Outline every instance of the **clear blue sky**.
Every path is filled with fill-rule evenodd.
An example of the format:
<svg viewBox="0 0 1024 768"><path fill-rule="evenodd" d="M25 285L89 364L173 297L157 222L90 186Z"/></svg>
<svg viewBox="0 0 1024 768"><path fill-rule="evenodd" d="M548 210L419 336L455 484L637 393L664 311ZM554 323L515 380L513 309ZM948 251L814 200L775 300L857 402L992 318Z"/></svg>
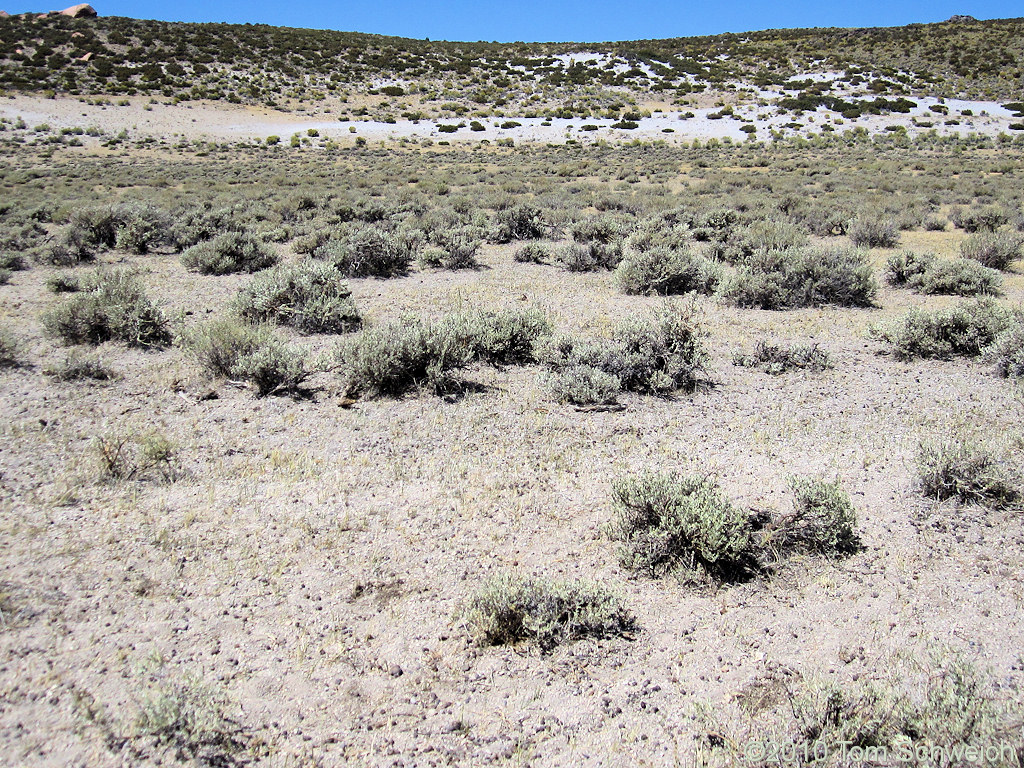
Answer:
<svg viewBox="0 0 1024 768"><path fill-rule="evenodd" d="M490 0L307 0L300 2L253 0L93 0L99 14L177 21L252 23L366 32L434 40L557 41L600 41L674 37L779 28L889 26L944 20L954 14L967 14L983 19L1024 16L1019 0L890 0L884 3L847 0L723 0L719 5L703 0L684 2L665 0L561 0L494 1ZM73 4L75 0L0 0L0 8L13 12L48 10Z"/></svg>

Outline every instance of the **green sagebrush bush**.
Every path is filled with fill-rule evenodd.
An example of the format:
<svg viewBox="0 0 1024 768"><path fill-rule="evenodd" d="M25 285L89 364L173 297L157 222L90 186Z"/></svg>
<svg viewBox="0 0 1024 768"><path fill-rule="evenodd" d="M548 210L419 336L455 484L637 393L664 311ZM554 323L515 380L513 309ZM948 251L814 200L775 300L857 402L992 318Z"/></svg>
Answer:
<svg viewBox="0 0 1024 768"><path fill-rule="evenodd" d="M996 338L993 344L985 350L985 356L988 361L995 364L997 373L1001 376L1007 378L1024 378L1024 316L1018 315L1014 316L1009 324Z"/></svg>
<svg viewBox="0 0 1024 768"><path fill-rule="evenodd" d="M69 217L69 227L81 237L84 242L91 246L103 248L115 248L137 254L144 254L156 247L172 243L172 220L166 213L151 205L131 203L90 206L74 210Z"/></svg>
<svg viewBox="0 0 1024 768"><path fill-rule="evenodd" d="M614 515L610 531L613 538L622 542L620 558L625 566L651 576L659 576L678 568L706 573L717 578L728 579L747 574L756 568L756 556L750 518L746 513L733 506L722 494L716 483L705 477L685 476L672 473L645 472L639 476L616 480L613 484Z"/></svg>
<svg viewBox="0 0 1024 768"><path fill-rule="evenodd" d="M220 319L195 329L185 336L185 344L202 368L210 375L251 382L258 397L279 394L302 395L302 386L312 372L308 366L305 352L299 348L285 343L278 339L268 327L242 324L232 319Z"/></svg>
<svg viewBox="0 0 1024 768"><path fill-rule="evenodd" d="M816 344L784 346L772 344L760 339L750 354L737 354L732 361L737 366L763 368L768 374L779 375L791 370L821 371L834 368L830 355Z"/></svg>
<svg viewBox="0 0 1024 768"><path fill-rule="evenodd" d="M302 333L346 333L361 326L361 318L345 278L333 265L316 262L303 262L276 266L255 276L250 283L241 289L235 301L236 312L244 319L253 323L270 322L289 326Z"/></svg>
<svg viewBox="0 0 1024 768"><path fill-rule="evenodd" d="M391 232L377 225L362 225L352 230L342 239L329 241L315 250L314 256L334 265L341 273L350 278L379 277L386 278L401 276L407 273L415 255L415 244L403 233Z"/></svg>
<svg viewBox="0 0 1024 768"><path fill-rule="evenodd" d="M490 645L511 644L524 641L534 642L544 651L549 651L562 643L586 637L601 638L625 634L635 629L635 620L623 605L619 598L599 585L578 581L555 581L544 579L501 575L489 579L475 592L464 609L465 618L471 631L481 644Z"/></svg>
<svg viewBox="0 0 1024 768"><path fill-rule="evenodd" d="M721 265L686 250L674 250L663 247L657 247L644 251L628 251L616 268L615 275L618 284L626 294L655 295L684 294L692 292L710 294L716 290L722 279L723 271Z"/></svg>
<svg viewBox="0 0 1024 768"><path fill-rule="evenodd" d="M516 251L513 257L516 262L523 263L531 263L542 264L547 262L551 257L551 252L549 248L539 243L527 243Z"/></svg>
<svg viewBox="0 0 1024 768"><path fill-rule="evenodd" d="M964 503L973 503L997 508L1016 506L1021 498L1017 475L997 455L991 448L975 441L955 436L947 439L921 441L916 458L919 488L926 497L940 501L955 499Z"/></svg>
<svg viewBox="0 0 1024 768"><path fill-rule="evenodd" d="M818 477L792 477L788 483L794 495L794 507L792 512L777 522L773 527L778 533L778 540L774 543L782 550L788 552L800 551L813 554L836 555L856 551L859 547L859 538L856 532L857 517L849 496L838 481L830 482Z"/></svg>
<svg viewBox="0 0 1024 768"><path fill-rule="evenodd" d="M54 266L71 266L93 262L96 258L96 249L78 229L65 225L35 251L35 257L38 262Z"/></svg>
<svg viewBox="0 0 1024 768"><path fill-rule="evenodd" d="M528 363L534 359L533 345L539 337L551 332L549 322L538 309L489 312L455 313L434 321L411 317L366 329L357 337L342 344L338 354L346 389L351 394L367 394L373 396L396 396L413 389L425 386L440 394L459 387L452 374L476 360L495 365Z"/></svg>
<svg viewBox="0 0 1024 768"><path fill-rule="evenodd" d="M528 204L521 204L495 212L490 238L495 243L507 243L516 240L533 240L542 238L545 234L545 227L540 209Z"/></svg>
<svg viewBox="0 0 1024 768"><path fill-rule="evenodd" d="M1008 327L1011 317L1009 312L992 299L985 298L964 301L948 309L931 311L914 308L901 319L883 328L875 330L875 335L889 343L897 359L930 358L948 359L954 356L977 357Z"/></svg>
<svg viewBox="0 0 1024 768"><path fill-rule="evenodd" d="M452 270L465 269L477 269L480 265L477 258L482 241L475 237L475 231L471 227L446 233L438 233L433 236L433 244L426 247L420 252L419 261L422 266Z"/></svg>
<svg viewBox="0 0 1024 768"><path fill-rule="evenodd" d="M236 273L253 273L274 266L280 258L272 247L250 234L241 232L226 232L206 241L193 245L182 253L181 262L188 269L202 274L221 275Z"/></svg>
<svg viewBox="0 0 1024 768"><path fill-rule="evenodd" d="M873 248L892 248L898 246L900 237L898 225L892 220L871 216L857 217L849 226L848 235L855 246Z"/></svg>
<svg viewBox="0 0 1024 768"><path fill-rule="evenodd" d="M13 368L20 366L20 346L12 333L8 328L0 326L0 369Z"/></svg>
<svg viewBox="0 0 1024 768"><path fill-rule="evenodd" d="M984 266L974 260L964 258L939 260L930 254L919 254L908 251L900 251L888 257L886 267L886 278L891 285L910 288L924 294L973 296L998 294L1003 279L998 271Z"/></svg>
<svg viewBox="0 0 1024 768"><path fill-rule="evenodd" d="M692 389L705 377L708 357L704 342L706 332L698 320L696 309L692 303L668 302L652 316L631 318L618 326L610 339L582 339L563 335L542 340L537 346L537 358L556 374L590 378L596 392L609 393L613 377L618 378L622 390L650 394L668 394L677 390ZM608 376L597 378L587 368L602 372ZM559 386L557 377L552 380Z"/></svg>
<svg viewBox="0 0 1024 768"><path fill-rule="evenodd" d="M553 258L556 263L564 269L570 272L590 272L616 269L622 258L622 241L616 241L609 243L603 243L596 240L585 244L571 243L558 246L554 249Z"/></svg>
<svg viewBox="0 0 1024 768"><path fill-rule="evenodd" d="M615 404L622 389L621 379L617 376L586 364L573 364L550 372L546 378L546 385L554 399L559 402L582 406Z"/></svg>
<svg viewBox="0 0 1024 768"><path fill-rule="evenodd" d="M171 344L172 336L168 322L159 308L149 300L134 273L129 270L99 270L82 280L80 291L43 315L44 329L50 334L69 344L98 344L111 340L120 340L131 346L148 347L163 347Z"/></svg>
<svg viewBox="0 0 1024 768"><path fill-rule="evenodd" d="M102 361L99 356L72 352L59 362L44 369L44 373L59 381L76 381L86 379L100 381L107 381L117 377L116 373Z"/></svg>
<svg viewBox="0 0 1024 768"><path fill-rule="evenodd" d="M1012 263L1024 255L1024 237L1015 233L1001 232L980 232L966 238L960 245L961 255L967 259L972 259L989 268L1000 270L1007 270Z"/></svg>
<svg viewBox="0 0 1024 768"><path fill-rule="evenodd" d="M809 248L795 250L759 252L752 255L738 270L732 281L725 289L725 296L738 306L774 310L826 305L865 307L873 305L877 290L871 267L862 251L845 248Z"/></svg>

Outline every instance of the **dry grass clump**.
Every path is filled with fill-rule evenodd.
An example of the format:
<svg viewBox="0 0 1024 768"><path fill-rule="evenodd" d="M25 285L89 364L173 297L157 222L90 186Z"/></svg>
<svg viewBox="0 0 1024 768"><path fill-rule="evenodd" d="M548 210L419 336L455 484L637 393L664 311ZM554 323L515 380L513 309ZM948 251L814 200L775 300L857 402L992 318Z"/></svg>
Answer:
<svg viewBox="0 0 1024 768"><path fill-rule="evenodd" d="M169 324L160 309L149 300L134 273L129 270L97 270L82 281L81 290L59 305L45 313L42 318L45 331L69 344L98 344L111 340L120 340L131 346L148 347L163 347L169 345L172 340Z"/></svg>
<svg viewBox="0 0 1024 768"><path fill-rule="evenodd" d="M972 440L954 436L946 439L925 441L920 444L916 458L918 481L921 492L927 497L940 501L954 499L964 503L971 503L997 508L1014 507L1022 500L1016 473L1010 469L1012 465L1000 458L992 448Z"/></svg>
<svg viewBox="0 0 1024 768"><path fill-rule="evenodd" d="M900 320L882 329L876 329L875 334L890 344L896 357L902 360L917 358L931 358L948 359L955 356L976 357L987 347L1009 326L1011 314L992 299L977 299L962 302L955 306L944 310L929 311L915 308Z"/></svg>
<svg viewBox="0 0 1024 768"><path fill-rule="evenodd" d="M600 638L626 634L635 629L635 620L622 604L618 597L598 585L577 581L559 581L503 575L489 579L472 597L465 610L466 619L473 633L483 645L511 644L523 641L535 642L543 651L550 651L559 644L586 637Z"/></svg>
<svg viewBox="0 0 1024 768"><path fill-rule="evenodd" d="M774 310L827 305L854 307L873 307L877 287L871 267L864 252L847 248L822 248L810 247L804 249L758 252L751 256L739 269L725 291L725 296L738 306Z"/></svg>
<svg viewBox="0 0 1024 768"><path fill-rule="evenodd" d="M116 378L116 373L102 361L98 355L82 354L74 350L58 363L45 369L44 373L59 381L77 381L85 379L100 381L106 381Z"/></svg>
<svg viewBox="0 0 1024 768"><path fill-rule="evenodd" d="M834 368L830 354L817 344L782 346L768 343L764 340L759 340L750 354L739 354L734 357L733 365L761 368L770 375L780 375L791 370L805 370L817 372Z"/></svg>
<svg viewBox="0 0 1024 768"><path fill-rule="evenodd" d="M181 258L182 264L188 269L202 274L219 275L238 273L253 273L274 266L280 258L272 247L250 234L242 232L226 232L206 241L193 245L182 253Z"/></svg>
<svg viewBox="0 0 1024 768"><path fill-rule="evenodd" d="M94 445L100 468L101 479L108 481L121 481L153 479L165 482L173 482L181 477L182 472L176 446L163 435L155 432L140 436L136 435L126 436L121 435L103 436L96 438Z"/></svg>
<svg viewBox="0 0 1024 768"><path fill-rule="evenodd" d="M344 277L333 265L311 262L304 262L296 264L280 265L255 276L250 283L240 290L235 302L237 313L248 322L271 322L289 326L302 333L346 333L361 326L361 318Z"/></svg>

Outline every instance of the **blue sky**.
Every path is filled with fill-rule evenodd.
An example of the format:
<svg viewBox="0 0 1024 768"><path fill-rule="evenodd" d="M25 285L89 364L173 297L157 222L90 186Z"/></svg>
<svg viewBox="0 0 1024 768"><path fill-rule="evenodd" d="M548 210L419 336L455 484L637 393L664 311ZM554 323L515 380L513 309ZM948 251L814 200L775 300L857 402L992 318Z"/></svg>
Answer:
<svg viewBox="0 0 1024 768"><path fill-rule="evenodd" d="M603 0L527 0L523 2L411 0L308 0L301 2L251 0L93 0L99 14L163 20L270 24L284 26L322 28L434 39L516 41L601 41L672 37L794 27L824 27L896 26L909 23L942 21L954 14L967 14L983 19L1024 16L1019 0L903 0L899 2L854 2L850 0L793 0L786 2L759 0L724 0L720 3L653 0L610 2ZM39 5L40 0L0 0L0 7L11 12L49 10Z"/></svg>

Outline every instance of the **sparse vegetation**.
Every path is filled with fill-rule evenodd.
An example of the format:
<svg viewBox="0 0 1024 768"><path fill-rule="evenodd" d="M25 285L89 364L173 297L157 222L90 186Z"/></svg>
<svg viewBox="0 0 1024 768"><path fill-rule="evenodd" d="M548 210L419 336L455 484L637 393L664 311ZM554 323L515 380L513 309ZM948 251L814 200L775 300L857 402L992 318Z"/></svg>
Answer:
<svg viewBox="0 0 1024 768"><path fill-rule="evenodd" d="M100 381L106 381L116 378L115 372L103 362L100 356L72 351L60 362L53 366L46 368L44 372L59 381L77 381L85 379Z"/></svg>
<svg viewBox="0 0 1024 768"><path fill-rule="evenodd" d="M791 370L806 370L816 372L831 369L833 365L830 355L817 344L784 346L772 344L760 339L755 345L751 354L737 354L733 360L735 365L746 367L757 367L772 375L780 375Z"/></svg>
<svg viewBox="0 0 1024 768"><path fill-rule="evenodd" d="M172 339L169 324L161 310L149 300L135 275L129 270L97 270L85 281L80 291L46 313L42 319L47 332L68 344L98 344L111 340L120 340L131 346L157 348L169 345Z"/></svg>
<svg viewBox="0 0 1024 768"><path fill-rule="evenodd" d="M920 490L926 497L939 501L955 499L963 503L973 503L997 508L1015 506L1021 498L1017 477L1010 469L1011 465L1000 459L994 450L973 440L955 436L947 439L925 441L920 444L916 459Z"/></svg>
<svg viewBox="0 0 1024 768"><path fill-rule="evenodd" d="M543 651L550 651L559 644L586 637L600 638L626 634L635 629L635 621L616 596L598 585L577 581L558 581L502 575L490 579L473 595L465 609L466 618L471 630L481 643L488 645L514 644L523 641L535 642Z"/></svg>

